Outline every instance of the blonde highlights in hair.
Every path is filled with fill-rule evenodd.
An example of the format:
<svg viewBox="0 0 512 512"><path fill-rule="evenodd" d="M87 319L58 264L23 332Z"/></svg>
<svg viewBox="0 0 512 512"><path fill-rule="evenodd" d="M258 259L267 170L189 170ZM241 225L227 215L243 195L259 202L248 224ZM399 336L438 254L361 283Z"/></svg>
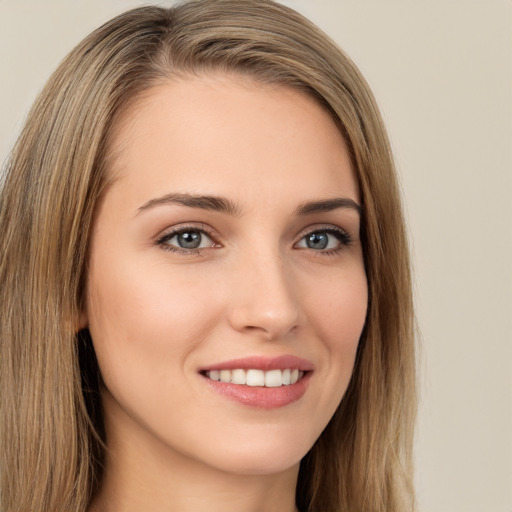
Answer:
<svg viewBox="0 0 512 512"><path fill-rule="evenodd" d="M86 271L89 234L97 201L108 184L109 136L126 106L154 85L174 77L219 70L248 75L258 81L292 86L314 97L332 115L349 145L361 193L363 249L369 288L369 308L351 383L334 417L301 464L296 500L301 512L402 512L414 510L411 449L415 403L415 373L411 284L407 243L396 176L387 137L376 103L366 83L350 59L315 26L290 9L269 0L197 0L171 8L145 7L124 13L96 30L71 52L50 79L35 104L11 156L0 197L0 317L1 369L0 507L3 512L84 512L101 480L104 448L101 409L98 398L99 374L86 332L76 334Z"/></svg>

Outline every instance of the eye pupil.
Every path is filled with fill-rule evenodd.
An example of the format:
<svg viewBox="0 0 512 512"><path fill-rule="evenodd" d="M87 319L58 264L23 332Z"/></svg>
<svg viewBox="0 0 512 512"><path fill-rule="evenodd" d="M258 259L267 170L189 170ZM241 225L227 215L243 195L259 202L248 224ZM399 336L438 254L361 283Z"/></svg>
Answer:
<svg viewBox="0 0 512 512"><path fill-rule="evenodd" d="M188 232L183 232L177 235L177 239L178 245L182 248L190 249L194 249L199 247L201 243L201 233L197 231L186 231Z"/></svg>
<svg viewBox="0 0 512 512"><path fill-rule="evenodd" d="M310 234L307 238L307 247L313 249L325 249L327 246L329 241L327 233L317 232Z"/></svg>

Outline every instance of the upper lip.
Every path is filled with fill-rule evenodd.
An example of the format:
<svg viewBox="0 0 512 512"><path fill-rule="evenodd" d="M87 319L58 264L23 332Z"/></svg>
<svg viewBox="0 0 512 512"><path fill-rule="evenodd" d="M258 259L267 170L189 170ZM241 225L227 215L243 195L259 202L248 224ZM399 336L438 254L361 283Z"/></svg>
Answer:
<svg viewBox="0 0 512 512"><path fill-rule="evenodd" d="M199 371L246 369L256 369L266 371L281 369L297 369L303 371L312 371L314 367L312 363L308 360L291 355L283 355L275 357L257 356L252 356L225 361L213 364L203 368Z"/></svg>

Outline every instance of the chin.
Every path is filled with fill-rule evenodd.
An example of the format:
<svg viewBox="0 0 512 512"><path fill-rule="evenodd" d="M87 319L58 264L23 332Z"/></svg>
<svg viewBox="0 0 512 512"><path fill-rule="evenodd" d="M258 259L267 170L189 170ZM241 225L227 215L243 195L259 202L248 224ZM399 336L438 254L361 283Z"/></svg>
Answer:
<svg viewBox="0 0 512 512"><path fill-rule="evenodd" d="M269 475L282 473L298 467L302 458L307 454L314 442L310 436L303 436L290 434L289 430L283 432L270 434L267 429L262 429L260 437L252 434L242 439L230 436L223 440L212 444L208 450L198 448L202 453L201 459L205 462L209 461L210 465L216 467L224 472L242 475Z"/></svg>

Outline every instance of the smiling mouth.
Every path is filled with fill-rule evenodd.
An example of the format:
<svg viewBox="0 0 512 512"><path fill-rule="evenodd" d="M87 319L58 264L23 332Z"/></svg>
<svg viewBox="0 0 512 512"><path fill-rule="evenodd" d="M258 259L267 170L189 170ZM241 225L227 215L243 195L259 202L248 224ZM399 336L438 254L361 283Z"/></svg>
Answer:
<svg viewBox="0 0 512 512"><path fill-rule="evenodd" d="M236 369L230 370L227 369L223 370L207 370L202 373L209 379L228 384L244 385L252 387L265 387L274 388L283 386L287 386L295 384L302 379L307 372L297 369L275 369L267 371L256 369Z"/></svg>

